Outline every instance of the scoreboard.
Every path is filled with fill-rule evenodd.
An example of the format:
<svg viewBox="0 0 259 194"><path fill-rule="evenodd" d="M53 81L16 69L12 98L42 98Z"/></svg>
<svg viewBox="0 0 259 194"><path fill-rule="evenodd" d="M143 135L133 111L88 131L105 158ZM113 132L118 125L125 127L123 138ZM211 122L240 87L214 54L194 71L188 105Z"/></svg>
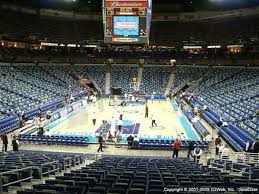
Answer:
<svg viewBox="0 0 259 194"><path fill-rule="evenodd" d="M149 40L150 28L152 12L152 0L103 0L103 15L104 37L104 43L115 44L149 44Z"/></svg>

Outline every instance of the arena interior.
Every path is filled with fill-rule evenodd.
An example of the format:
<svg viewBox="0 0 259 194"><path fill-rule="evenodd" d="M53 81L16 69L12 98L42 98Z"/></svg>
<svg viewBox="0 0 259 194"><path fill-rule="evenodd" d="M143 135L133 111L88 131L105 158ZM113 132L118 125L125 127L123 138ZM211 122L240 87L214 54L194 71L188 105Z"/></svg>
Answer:
<svg viewBox="0 0 259 194"><path fill-rule="evenodd" d="M259 24L259 1L255 0L83 0L0 0L0 127L2 150L0 154L0 193L21 194L165 194L174 193L185 194L189 193L198 194L259 194Z"/></svg>

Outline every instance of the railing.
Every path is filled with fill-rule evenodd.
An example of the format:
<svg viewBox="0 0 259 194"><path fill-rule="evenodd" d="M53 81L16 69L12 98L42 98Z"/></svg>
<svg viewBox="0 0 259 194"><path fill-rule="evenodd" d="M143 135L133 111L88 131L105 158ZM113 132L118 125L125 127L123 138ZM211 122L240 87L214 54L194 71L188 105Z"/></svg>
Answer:
<svg viewBox="0 0 259 194"><path fill-rule="evenodd" d="M70 157L66 157L68 158L64 158L63 162L64 170L66 170L72 166L72 162Z"/></svg>
<svg viewBox="0 0 259 194"><path fill-rule="evenodd" d="M40 170L40 179L42 179L44 175L47 175L53 172L59 171L60 167L59 169L59 163L60 165L59 161L54 161L46 163L40 165L39 172ZM53 167L49 170L45 172L43 172L43 168L46 166L50 166ZM35 170L35 168L38 169L38 167L34 167Z"/></svg>
<svg viewBox="0 0 259 194"><path fill-rule="evenodd" d="M234 155L234 160L239 163L248 164L255 164L259 165L259 153L242 152L241 152L236 152Z"/></svg>
<svg viewBox="0 0 259 194"><path fill-rule="evenodd" d="M0 192L3 192L3 187L4 187L16 184L22 182L22 181L31 180L33 177L32 172L33 174L33 169L36 167L30 166L32 167L27 167L20 169L13 170L9 171L3 172L0 173ZM28 177L27 177L17 180L10 182L4 184L3 181L3 176L6 175L13 173L21 172L23 171L27 171L25 172L29 171Z"/></svg>
<svg viewBox="0 0 259 194"><path fill-rule="evenodd" d="M251 179L252 173L252 168L259 166L259 153L238 152L237 152L235 153L234 153L233 157L229 157L231 158L231 160L217 159L213 160L210 164L213 168L214 167L224 170L222 171L228 171L231 173L236 173L247 176L250 180Z"/></svg>

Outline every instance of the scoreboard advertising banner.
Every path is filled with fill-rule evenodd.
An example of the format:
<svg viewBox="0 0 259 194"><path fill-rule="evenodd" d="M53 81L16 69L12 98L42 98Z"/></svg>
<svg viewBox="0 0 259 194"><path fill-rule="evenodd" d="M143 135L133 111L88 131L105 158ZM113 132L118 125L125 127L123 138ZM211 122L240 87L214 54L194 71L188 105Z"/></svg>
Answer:
<svg viewBox="0 0 259 194"><path fill-rule="evenodd" d="M111 44L149 44L149 36L150 28L152 13L152 1L150 0L127 1L113 0L103 0L103 14L104 36L104 42Z"/></svg>

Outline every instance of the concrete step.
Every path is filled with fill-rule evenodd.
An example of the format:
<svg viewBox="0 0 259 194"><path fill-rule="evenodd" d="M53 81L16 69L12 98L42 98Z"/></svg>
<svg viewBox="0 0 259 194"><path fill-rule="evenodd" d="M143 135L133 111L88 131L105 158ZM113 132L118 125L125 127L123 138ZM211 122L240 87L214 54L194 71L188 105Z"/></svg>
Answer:
<svg viewBox="0 0 259 194"><path fill-rule="evenodd" d="M17 190L21 190L21 187L17 186L8 186L8 193L15 192L15 194Z"/></svg>
<svg viewBox="0 0 259 194"><path fill-rule="evenodd" d="M32 185L36 184L35 183L29 182L22 182L21 184L21 188L24 189L32 189Z"/></svg>

